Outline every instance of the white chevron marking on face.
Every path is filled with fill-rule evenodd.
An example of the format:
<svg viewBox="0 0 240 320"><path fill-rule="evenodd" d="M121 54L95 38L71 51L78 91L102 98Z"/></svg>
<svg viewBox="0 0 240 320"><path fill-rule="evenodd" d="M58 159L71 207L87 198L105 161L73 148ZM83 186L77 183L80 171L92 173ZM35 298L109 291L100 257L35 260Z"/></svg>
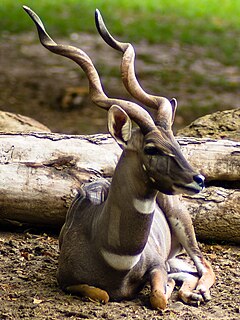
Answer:
<svg viewBox="0 0 240 320"><path fill-rule="evenodd" d="M108 264L108 265L117 270L121 271L125 270L129 270L135 266L138 262L140 260L141 254L131 256L129 255L120 255L112 253L102 248L101 251L101 253L103 257Z"/></svg>
<svg viewBox="0 0 240 320"><path fill-rule="evenodd" d="M155 198L154 200L152 199L134 199L133 202L134 207L139 213L144 214L151 214L155 209Z"/></svg>

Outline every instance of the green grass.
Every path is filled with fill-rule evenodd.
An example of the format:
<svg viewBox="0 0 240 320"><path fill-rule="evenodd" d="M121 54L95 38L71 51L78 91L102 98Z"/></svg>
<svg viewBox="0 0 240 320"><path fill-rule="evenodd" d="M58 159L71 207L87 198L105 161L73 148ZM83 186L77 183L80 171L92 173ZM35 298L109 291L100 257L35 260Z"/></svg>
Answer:
<svg viewBox="0 0 240 320"><path fill-rule="evenodd" d="M107 24L112 33L127 41L135 42L144 39L152 43L170 43L177 40L180 44L200 45L205 47L209 47L209 55L214 55L216 50L219 50L222 62L229 64L240 64L240 59L239 55L240 47L240 0L234 0L144 0L119 0L117 1L111 0L41 0L37 1L31 0L20 1L14 0L1 0L0 5L0 33L6 31L13 33L34 30L33 24L21 8L23 4L27 5L37 12L45 23L48 31L52 34L68 35L73 32L96 32L94 22L94 12L95 8L100 9L105 18Z"/></svg>

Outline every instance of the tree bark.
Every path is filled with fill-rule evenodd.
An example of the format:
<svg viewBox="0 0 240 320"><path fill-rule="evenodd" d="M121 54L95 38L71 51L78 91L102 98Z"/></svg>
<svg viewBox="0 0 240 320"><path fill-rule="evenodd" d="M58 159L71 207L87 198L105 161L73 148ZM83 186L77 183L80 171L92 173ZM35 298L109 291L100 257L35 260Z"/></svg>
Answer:
<svg viewBox="0 0 240 320"><path fill-rule="evenodd" d="M85 136L73 136L53 134L46 134L33 133L29 134L0 134L0 148L1 152L0 163L0 219L5 219L36 224L57 225L61 225L64 221L66 212L73 198L83 182L94 180L100 177L111 177L120 154L120 148L107 135Z"/></svg>
<svg viewBox="0 0 240 320"><path fill-rule="evenodd" d="M16 221L24 223L54 226L61 226L64 221L67 209L77 191L83 183L101 178L111 178L122 150L109 135L75 136L47 133L11 134L0 134L0 221ZM206 191L194 197L185 197L184 201L192 215L198 236L202 239L224 240L240 242L239 231L240 218L239 213L239 190L221 189L217 187L209 187ZM206 177L208 185L223 184L238 185L240 173L239 157L240 153L240 142L206 139L184 138L177 138L188 161Z"/></svg>
<svg viewBox="0 0 240 320"><path fill-rule="evenodd" d="M190 213L192 218L196 234L199 240L208 241L225 241L240 244L240 190L228 189L217 187L207 187L204 191L197 195L190 197L184 196L183 201Z"/></svg>

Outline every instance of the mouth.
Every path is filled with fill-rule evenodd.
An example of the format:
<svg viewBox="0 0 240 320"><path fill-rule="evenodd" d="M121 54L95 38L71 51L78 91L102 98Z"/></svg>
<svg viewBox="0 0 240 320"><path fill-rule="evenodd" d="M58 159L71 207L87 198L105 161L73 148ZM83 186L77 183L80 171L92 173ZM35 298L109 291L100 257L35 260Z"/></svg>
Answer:
<svg viewBox="0 0 240 320"><path fill-rule="evenodd" d="M193 195L198 193L202 191L204 188L204 186L202 186L195 182L192 182L192 183L184 185L180 184L175 184L173 188L176 193L181 193L189 195Z"/></svg>

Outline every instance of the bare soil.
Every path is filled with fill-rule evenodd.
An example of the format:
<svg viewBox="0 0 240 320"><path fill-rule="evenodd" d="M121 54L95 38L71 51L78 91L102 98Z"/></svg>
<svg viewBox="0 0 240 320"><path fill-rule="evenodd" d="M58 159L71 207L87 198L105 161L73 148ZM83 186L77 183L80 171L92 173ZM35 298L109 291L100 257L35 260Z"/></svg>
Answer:
<svg viewBox="0 0 240 320"><path fill-rule="evenodd" d="M148 286L132 301L113 302L103 305L75 296L68 295L61 291L56 280L56 274L58 254L58 244L57 235L37 232L33 230L25 230L18 233L0 230L0 272L1 276L0 287L0 319L126 319L224 319L239 319L240 315L239 294L239 280L240 272L239 268L240 252L238 247L227 245L201 245L206 257L211 261L217 277L216 283L212 290L212 301L199 306L188 306L179 301L177 297L177 291L175 291L169 303L169 307L164 311L151 310L148 299L149 288Z"/></svg>
<svg viewBox="0 0 240 320"><path fill-rule="evenodd" d="M239 265L240 257L239 247L233 245L213 244L200 244L205 255L212 263L218 280L212 290L212 301L197 307L185 305L177 300L177 291L173 295L167 310L163 312L151 310L148 300L148 285L133 301L111 302L106 305L90 302L85 299L65 294L59 288L55 276L57 267L58 251L57 233L47 231L16 229L9 230L0 226L0 319L178 319L240 319L239 301L240 275ZM87 96L87 81L85 77L73 63L50 53L40 46L34 32L16 36L4 33L0 39L1 72L0 77L0 109L32 117L48 126L54 132L74 133L79 134L102 132L106 131L106 112L92 106ZM176 43L171 46L152 45L142 42L136 46L138 53L137 69L143 86L150 92L157 93L170 97L175 95L188 113L177 115L176 122L177 127L181 127L206 112L235 107L239 98L240 72L237 66L224 66L217 60L206 57L203 48L191 47L181 47ZM129 98L121 84L118 68L121 56L103 44L99 37L73 34L70 39L63 39L58 42L71 43L82 47L92 58L100 72L108 96ZM223 88L219 85L224 78ZM199 110L194 109L197 101ZM76 86L78 93L73 95ZM194 82L190 75L194 75Z"/></svg>

